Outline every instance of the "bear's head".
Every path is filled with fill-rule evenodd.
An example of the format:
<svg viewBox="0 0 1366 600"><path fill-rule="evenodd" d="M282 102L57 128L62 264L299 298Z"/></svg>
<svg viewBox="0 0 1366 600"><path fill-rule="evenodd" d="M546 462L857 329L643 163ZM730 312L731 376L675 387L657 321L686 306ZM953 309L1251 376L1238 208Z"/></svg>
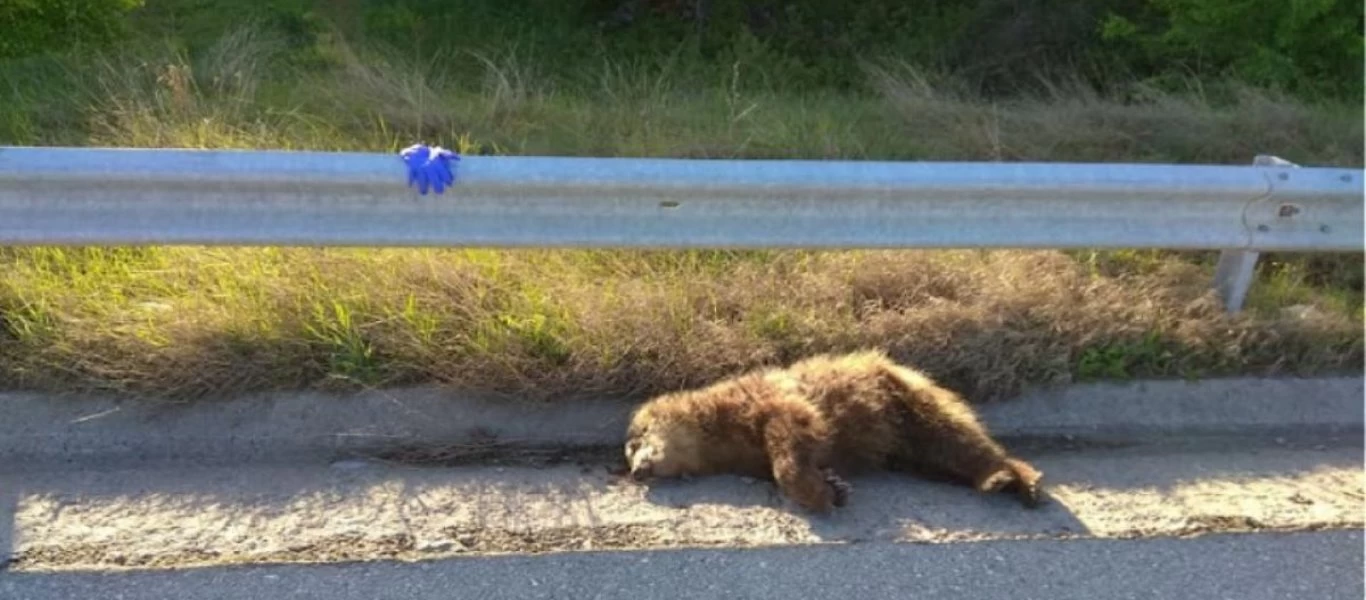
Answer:
<svg viewBox="0 0 1366 600"><path fill-rule="evenodd" d="M695 474L700 468L700 432L696 426L666 410L661 410L662 404L646 404L634 414L627 432L625 455L631 477L639 482L654 478L671 478Z"/></svg>

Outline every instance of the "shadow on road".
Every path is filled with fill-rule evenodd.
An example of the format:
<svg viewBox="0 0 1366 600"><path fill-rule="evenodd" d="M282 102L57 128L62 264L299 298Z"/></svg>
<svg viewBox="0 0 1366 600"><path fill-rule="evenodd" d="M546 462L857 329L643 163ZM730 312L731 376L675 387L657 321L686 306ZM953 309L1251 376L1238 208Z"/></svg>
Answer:
<svg viewBox="0 0 1366 600"><path fill-rule="evenodd" d="M1025 509L1011 493L983 495L965 486L924 480L898 473L881 473L851 478L854 489L849 505L823 517L806 514L779 494L774 483L731 477L653 483L645 498L664 507L689 507L711 504L743 508L770 506L802 516L824 541L860 541L874 539L956 539L1061 536L1101 533L1086 524L1099 518L1109 534L1124 529L1126 519L1142 530L1146 518L1156 522L1181 520L1181 511L1207 512L1210 518L1256 523L1255 515L1242 515L1244 508L1288 502L1312 511L1314 490L1294 491L1293 478L1323 470L1362 471L1360 435L1344 432L1336 437L1299 440L1281 438L1261 440L1218 439L1132 445L1112 448L1085 447L1070 451L1054 447L1024 456L1044 471L1046 499L1038 509ZM1238 505L1220 505L1215 499L1236 500Z"/></svg>
<svg viewBox="0 0 1366 600"><path fill-rule="evenodd" d="M0 574L8 570L17 545L15 538L15 522L21 490L11 485L4 485L3 480L0 480Z"/></svg>

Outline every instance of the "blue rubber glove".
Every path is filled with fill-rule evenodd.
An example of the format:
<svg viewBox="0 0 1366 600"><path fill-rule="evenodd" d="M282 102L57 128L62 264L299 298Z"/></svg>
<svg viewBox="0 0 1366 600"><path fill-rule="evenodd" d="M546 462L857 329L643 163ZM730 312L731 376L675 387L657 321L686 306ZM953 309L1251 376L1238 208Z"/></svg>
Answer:
<svg viewBox="0 0 1366 600"><path fill-rule="evenodd" d="M447 186L451 185L455 179L452 169L452 162L457 162L461 159L456 153L438 146L430 148L423 144L416 144L401 151L400 155L408 168L408 187L416 183L422 195L426 195L429 188L434 188L437 194L441 194Z"/></svg>

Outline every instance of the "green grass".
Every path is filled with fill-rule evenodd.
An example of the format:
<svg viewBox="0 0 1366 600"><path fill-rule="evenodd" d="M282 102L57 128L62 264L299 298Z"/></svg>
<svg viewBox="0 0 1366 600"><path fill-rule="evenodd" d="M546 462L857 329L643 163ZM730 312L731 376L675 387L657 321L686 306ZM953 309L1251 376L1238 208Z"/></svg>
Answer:
<svg viewBox="0 0 1366 600"><path fill-rule="evenodd" d="M0 248L0 389L97 390L179 399L301 388L350 389L432 383L533 398L630 397L704 382L755 365L789 361L816 352L878 346L917 364L977 400L1005 398L1027 385L1092 379L1359 372L1363 358L1362 256L1267 256L1243 315L1224 315L1209 288L1214 254L1140 250L1117 252L930 252L365 250L173 248ZM1163 94L1137 86L1121 99L1069 85L995 101L973 96L956 83L891 60L867 65L862 89L792 89L743 59L713 65L617 60L571 74L546 75L541 64L504 47L420 59L328 36L302 50L277 28L254 26L202 37L189 50L146 42L100 56L31 59L0 64L0 144L393 151L420 138L468 153L694 157L1197 162L1243 164L1265 151L1308 165L1361 165L1363 139L1359 107L1341 103L1311 103L1235 84ZM153 41L165 22L142 33Z"/></svg>

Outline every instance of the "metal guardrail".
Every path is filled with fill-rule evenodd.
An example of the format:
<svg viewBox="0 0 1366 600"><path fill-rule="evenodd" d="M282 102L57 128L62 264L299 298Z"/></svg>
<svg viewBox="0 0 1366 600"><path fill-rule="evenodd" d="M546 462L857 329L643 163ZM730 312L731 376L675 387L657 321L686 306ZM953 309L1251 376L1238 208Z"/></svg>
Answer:
<svg viewBox="0 0 1366 600"><path fill-rule="evenodd" d="M0 152L0 245L226 245L746 248L1151 248L1225 250L1217 284L1234 311L1241 305L1258 251L1361 251L1363 246L1362 169L1302 168L1265 156L1249 167L1203 165L723 160L463 156L455 183L443 194L420 195L407 185L407 168L394 154L1 147Z"/></svg>

